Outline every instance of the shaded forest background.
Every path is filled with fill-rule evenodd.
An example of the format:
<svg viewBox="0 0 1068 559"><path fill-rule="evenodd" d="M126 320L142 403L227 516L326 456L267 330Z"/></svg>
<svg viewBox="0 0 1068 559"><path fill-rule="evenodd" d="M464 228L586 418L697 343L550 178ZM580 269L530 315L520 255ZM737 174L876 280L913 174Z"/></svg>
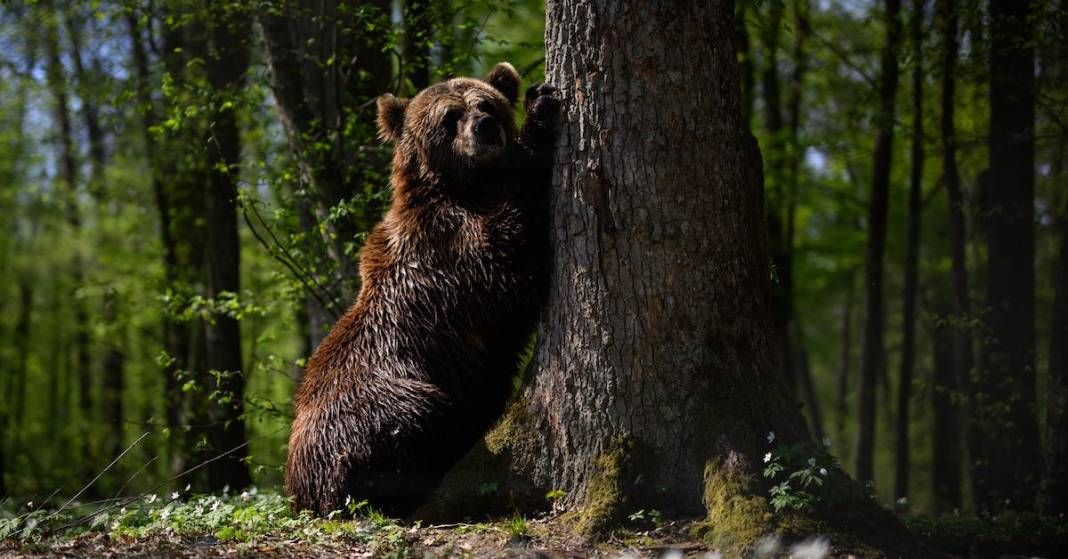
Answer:
<svg viewBox="0 0 1068 559"><path fill-rule="evenodd" d="M374 98L385 91L407 96L442 78L480 74L500 60L510 60L531 84L543 79L544 5L528 0L461 2L434 0L303 3L167 2L6 2L0 11L0 492L14 503L85 491L85 498L189 485L197 491L279 486L294 392L305 359L359 289L356 262L362 240L388 202L388 149L374 137ZM739 3L736 26L746 111L763 153L774 301L783 371L818 440L824 440L858 478L872 481L881 500L921 512L981 512L1034 507L1044 469L1065 466L1066 271L1056 280L1068 219L1065 183L1068 7L1064 2L772 0Z"/></svg>

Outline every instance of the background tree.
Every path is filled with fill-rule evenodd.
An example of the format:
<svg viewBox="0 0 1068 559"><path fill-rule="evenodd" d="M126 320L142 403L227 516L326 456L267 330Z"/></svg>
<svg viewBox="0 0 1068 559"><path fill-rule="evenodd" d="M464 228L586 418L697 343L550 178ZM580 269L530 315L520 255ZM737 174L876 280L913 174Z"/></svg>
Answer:
<svg viewBox="0 0 1068 559"><path fill-rule="evenodd" d="M884 340L884 261L894 133L894 123L899 72L897 54L901 38L901 25L899 20L900 0L886 0L884 4L884 16L886 24L886 42L881 54L879 89L879 110L876 117L877 136L874 153L874 165L868 224L868 244L866 254L865 288L867 313L865 321L862 371L860 377L858 407L858 432L855 470L858 480L867 481L874 479L875 409L876 382L886 368Z"/></svg>
<svg viewBox="0 0 1068 559"><path fill-rule="evenodd" d="M895 496L900 499L908 497L909 475L909 427L911 416L911 400L915 354L915 317L921 225L923 168L924 164L923 85L924 80L923 31L925 0L913 0L909 26L912 61L912 107L913 115L911 147L911 167L908 203L907 246L905 272L905 288L903 296L902 346L898 393L895 465Z"/></svg>
<svg viewBox="0 0 1068 559"><path fill-rule="evenodd" d="M1035 186L1034 151L1035 96L1033 24L1029 23L1035 12L1033 2L990 1L990 108L989 175L985 193L983 218L987 252L986 297L988 338L984 341L983 362L973 386L969 436L973 490L979 510L1024 509L1032 507L1039 476L1040 457L1036 405L1034 269L1035 250L1034 211Z"/></svg>

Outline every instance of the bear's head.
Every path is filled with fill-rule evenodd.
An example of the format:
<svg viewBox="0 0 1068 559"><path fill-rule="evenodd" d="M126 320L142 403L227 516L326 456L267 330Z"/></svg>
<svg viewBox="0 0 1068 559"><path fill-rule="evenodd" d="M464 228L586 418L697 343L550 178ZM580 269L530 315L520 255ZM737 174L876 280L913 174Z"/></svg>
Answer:
<svg viewBox="0 0 1068 559"><path fill-rule="evenodd" d="M378 128L380 139L396 144L395 171L400 164L426 177L433 176L447 180L455 179L496 161L515 139L516 131L513 108L519 93L520 77L512 65L502 62L494 67L484 79L456 78L429 87L410 99L401 99L387 93L378 99Z"/></svg>

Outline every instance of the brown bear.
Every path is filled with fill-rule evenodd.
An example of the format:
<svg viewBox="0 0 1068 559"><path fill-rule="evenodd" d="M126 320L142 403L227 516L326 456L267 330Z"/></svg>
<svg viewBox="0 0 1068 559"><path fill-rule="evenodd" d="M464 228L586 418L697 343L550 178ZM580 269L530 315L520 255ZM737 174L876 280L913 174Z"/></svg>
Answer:
<svg viewBox="0 0 1068 559"><path fill-rule="evenodd" d="M395 144L391 178L392 204L363 247L360 260L361 289L356 301L314 352L296 396L296 412L289 443L285 488L296 510L310 510L319 515L343 509L347 499L368 500L373 507L393 516L407 516L427 497L447 472L502 413L516 376L518 357L533 328L547 285L547 197L552 165L553 124L559 105L552 86L534 86L526 92L526 124L517 136L513 108L519 94L520 76L509 63L500 63L483 79L457 78L431 86L409 100L385 95L378 100L379 137Z"/></svg>

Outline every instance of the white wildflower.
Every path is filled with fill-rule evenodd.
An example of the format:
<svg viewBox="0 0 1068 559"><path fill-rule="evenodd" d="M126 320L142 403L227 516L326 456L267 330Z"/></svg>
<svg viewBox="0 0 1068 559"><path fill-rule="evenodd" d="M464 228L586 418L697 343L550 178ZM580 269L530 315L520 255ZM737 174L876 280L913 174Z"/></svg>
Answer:
<svg viewBox="0 0 1068 559"><path fill-rule="evenodd" d="M824 447L829 448L831 448L832 444L832 442L830 438L826 436L824 436L822 442Z"/></svg>
<svg viewBox="0 0 1068 559"><path fill-rule="evenodd" d="M211 507L211 511L213 512L217 512L220 507L222 503L218 500L214 500L214 501Z"/></svg>
<svg viewBox="0 0 1068 559"><path fill-rule="evenodd" d="M240 496L241 499L246 502L251 501L253 494L246 490L241 493Z"/></svg>
<svg viewBox="0 0 1068 559"><path fill-rule="evenodd" d="M187 484L184 489L185 492L189 492L191 488L191 484Z"/></svg>
<svg viewBox="0 0 1068 559"><path fill-rule="evenodd" d="M903 507L908 505L908 501L907 497L902 497L896 500L897 505L898 505Z"/></svg>
<svg viewBox="0 0 1068 559"><path fill-rule="evenodd" d="M202 516L204 513L204 509L203 505L198 505L194 508L194 512L193 510L195 516Z"/></svg>
<svg viewBox="0 0 1068 559"><path fill-rule="evenodd" d="M764 462L767 463L771 461L772 457L772 453L770 452L769 452L765 454L764 458Z"/></svg>
<svg viewBox="0 0 1068 559"><path fill-rule="evenodd" d="M168 520L172 512L171 506L168 505L161 509L159 515L161 520L166 521Z"/></svg>
<svg viewBox="0 0 1068 559"><path fill-rule="evenodd" d="M808 461L809 467L815 468L816 460L815 458L809 458Z"/></svg>
<svg viewBox="0 0 1068 559"><path fill-rule="evenodd" d="M791 547L790 552L790 557L794 559L825 559L830 555L831 547L829 540L823 537L814 537L798 543Z"/></svg>
<svg viewBox="0 0 1068 559"><path fill-rule="evenodd" d="M754 559L762 559L774 557L778 554L781 548L781 542L780 537L776 534L770 534L760 538L757 543L753 553Z"/></svg>
<svg viewBox="0 0 1068 559"><path fill-rule="evenodd" d="M769 444L774 442L775 438L775 433L771 430L766 438Z"/></svg>
<svg viewBox="0 0 1068 559"><path fill-rule="evenodd" d="M226 495L229 493L230 489L230 485L228 484L227 484L223 486L222 492L225 496Z"/></svg>
<svg viewBox="0 0 1068 559"><path fill-rule="evenodd" d="M26 507L29 508L33 508L34 503L32 502L34 501L29 501L26 503Z"/></svg>
<svg viewBox="0 0 1068 559"><path fill-rule="evenodd" d="M820 468L819 472L821 476L827 476L828 474L828 470L825 468Z"/></svg>
<svg viewBox="0 0 1068 559"><path fill-rule="evenodd" d="M147 504L151 504L155 502L157 499L159 497L155 494L148 494L150 495L146 495L144 499Z"/></svg>
<svg viewBox="0 0 1068 559"><path fill-rule="evenodd" d="M176 491L171 493L171 500L173 501L178 500L180 496L178 492Z"/></svg>

